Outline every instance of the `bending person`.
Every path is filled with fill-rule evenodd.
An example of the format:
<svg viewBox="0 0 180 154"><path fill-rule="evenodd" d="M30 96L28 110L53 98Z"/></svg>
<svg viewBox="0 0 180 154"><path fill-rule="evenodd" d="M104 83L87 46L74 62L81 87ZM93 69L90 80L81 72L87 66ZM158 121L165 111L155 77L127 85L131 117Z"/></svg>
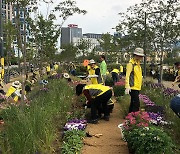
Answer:
<svg viewBox="0 0 180 154"><path fill-rule="evenodd" d="M78 84L76 87L76 95L79 95L84 94L84 95L87 99L87 105L90 105L91 107L91 119L90 123L97 123L98 121L99 116L97 115L97 111L101 112L101 106L104 113L104 120L109 121L109 118L110 112L107 105L108 102L112 96L112 89L111 91L110 87L99 84L94 84L88 85L82 84ZM101 114L100 112L99 114Z"/></svg>

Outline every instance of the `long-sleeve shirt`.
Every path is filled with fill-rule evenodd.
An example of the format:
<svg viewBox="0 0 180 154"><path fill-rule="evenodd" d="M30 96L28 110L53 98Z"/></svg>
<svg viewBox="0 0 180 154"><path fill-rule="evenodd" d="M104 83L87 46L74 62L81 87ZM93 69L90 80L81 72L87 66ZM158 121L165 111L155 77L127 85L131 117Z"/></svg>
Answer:
<svg viewBox="0 0 180 154"><path fill-rule="evenodd" d="M107 69L107 65L105 61L106 60L103 60L100 65L100 69L101 75L106 75Z"/></svg>

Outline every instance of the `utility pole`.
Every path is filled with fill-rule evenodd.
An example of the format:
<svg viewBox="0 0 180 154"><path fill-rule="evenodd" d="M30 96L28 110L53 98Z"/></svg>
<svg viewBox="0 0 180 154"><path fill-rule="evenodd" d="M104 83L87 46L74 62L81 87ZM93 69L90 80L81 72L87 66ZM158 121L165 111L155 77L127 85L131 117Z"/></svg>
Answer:
<svg viewBox="0 0 180 154"><path fill-rule="evenodd" d="M0 56L2 57L4 55L3 48L3 21L2 8L2 0L0 0Z"/></svg>
<svg viewBox="0 0 180 154"><path fill-rule="evenodd" d="M147 61L146 56L146 35L147 31L146 33L147 27L147 13L145 12L144 26L144 72L143 77L146 78L146 65Z"/></svg>

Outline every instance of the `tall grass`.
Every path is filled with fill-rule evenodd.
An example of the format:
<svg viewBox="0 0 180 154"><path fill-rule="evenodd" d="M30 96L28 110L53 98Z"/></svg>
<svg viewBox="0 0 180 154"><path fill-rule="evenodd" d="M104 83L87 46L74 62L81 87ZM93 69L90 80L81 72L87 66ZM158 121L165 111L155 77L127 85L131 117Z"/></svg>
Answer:
<svg viewBox="0 0 180 154"><path fill-rule="evenodd" d="M66 120L66 114L70 109L72 102L73 93L73 89L67 85L66 80L52 80L49 84L49 92L40 92L36 91L31 94L33 98L30 106L23 109L18 108L20 107L12 106L1 113L1 115L5 122L5 129L1 132L0 141L0 150L4 153L30 154L38 152L43 153L52 153L55 151L54 142L58 139L58 135L57 130L60 129Z"/></svg>

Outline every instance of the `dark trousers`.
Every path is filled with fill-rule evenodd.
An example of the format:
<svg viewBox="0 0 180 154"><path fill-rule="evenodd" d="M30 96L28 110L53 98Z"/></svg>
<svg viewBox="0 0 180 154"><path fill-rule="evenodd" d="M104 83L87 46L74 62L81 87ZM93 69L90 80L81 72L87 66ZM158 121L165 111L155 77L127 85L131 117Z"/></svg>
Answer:
<svg viewBox="0 0 180 154"><path fill-rule="evenodd" d="M140 104L139 97L139 90L131 90L130 94L131 98L131 100L129 110L129 114L131 112L135 112L139 111Z"/></svg>
<svg viewBox="0 0 180 154"><path fill-rule="evenodd" d="M113 82L114 84L119 81L119 77L117 73L113 72L112 71L112 76Z"/></svg>
<svg viewBox="0 0 180 154"><path fill-rule="evenodd" d="M112 96L112 92L113 91L109 90L103 94L99 96L94 99L93 100L91 103L91 116L92 120L96 119L98 118L97 114L97 110L101 110L101 105L104 112L104 116L109 116L109 112L108 108L107 103Z"/></svg>

